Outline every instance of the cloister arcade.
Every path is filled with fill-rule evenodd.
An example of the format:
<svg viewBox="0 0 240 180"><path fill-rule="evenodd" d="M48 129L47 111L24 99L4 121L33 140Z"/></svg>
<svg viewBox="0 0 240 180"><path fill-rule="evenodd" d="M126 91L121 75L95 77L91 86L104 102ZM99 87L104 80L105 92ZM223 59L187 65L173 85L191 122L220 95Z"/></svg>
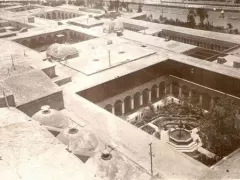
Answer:
<svg viewBox="0 0 240 180"><path fill-rule="evenodd" d="M20 39L18 39L14 40L18 43L30 48L37 50L42 49L40 50L45 51L51 44L58 43L66 43L73 44L79 42L80 42L94 38L94 37L83 33L70 30L66 29L61 31L45 34L43 34L31 37L28 37ZM65 36L60 40L57 36L60 35L60 34Z"/></svg>
<svg viewBox="0 0 240 180"><path fill-rule="evenodd" d="M237 46L237 44L225 42L219 40L215 40L208 38L204 38L196 36L186 34L163 29L161 33L160 31L158 34L159 37L168 37L173 40L176 41L180 42L197 46L207 49L216 51L220 52L225 51L236 46Z"/></svg>
<svg viewBox="0 0 240 180"><path fill-rule="evenodd" d="M112 97L109 101L103 101L105 102L99 105L106 110L118 116L126 115L138 110L143 107L146 107L149 103L153 103L158 101L162 99L167 96L171 96L177 98L189 98L190 102L194 105L200 105L203 109L208 110L212 107L217 100L221 94L217 93L213 90L205 89L203 87L199 88L196 84L192 84L183 80L180 81L176 79L172 78L168 80L159 77L159 81L155 81L154 83L148 83L140 88L136 88L123 93L128 95L125 96L127 97L119 96ZM123 97L120 100L119 97Z"/></svg>
<svg viewBox="0 0 240 180"><path fill-rule="evenodd" d="M55 10L56 11L51 11L40 14L38 14L35 16L42 18L53 20L60 20L69 19L81 16L81 14L68 12L61 11Z"/></svg>
<svg viewBox="0 0 240 180"><path fill-rule="evenodd" d="M29 6L25 6L14 8L9 9L8 11L17 12L28 11L29 10L36 9L39 7L35 6L30 5L32 6L27 5Z"/></svg>

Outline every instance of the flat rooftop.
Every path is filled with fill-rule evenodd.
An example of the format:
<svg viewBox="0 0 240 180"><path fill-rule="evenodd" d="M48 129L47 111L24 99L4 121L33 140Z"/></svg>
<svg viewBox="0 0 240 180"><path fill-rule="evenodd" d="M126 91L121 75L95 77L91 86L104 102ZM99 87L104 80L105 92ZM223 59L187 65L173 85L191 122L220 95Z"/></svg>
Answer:
<svg viewBox="0 0 240 180"><path fill-rule="evenodd" d="M0 149L1 159L0 163L2 178L8 180L19 180L17 179L26 180L48 180L52 179L67 180L71 175L71 180L77 180L82 179L91 180L96 179L89 172L80 160L72 154L67 151L65 146L37 122L33 120L29 121L30 118L14 108L0 108L1 118L7 119L3 125L1 121L0 136L2 137L0 141Z"/></svg>
<svg viewBox="0 0 240 180"><path fill-rule="evenodd" d="M127 23L137 25L141 24L141 26L149 28L145 30L146 35L147 34L151 34L150 35L161 31L165 29L166 30L168 30L176 32L183 34L186 34L194 36L206 38L211 39L233 43L239 44L240 40L240 36L238 35L224 33L220 33L216 32L208 31L194 29L181 27L177 26L162 24L155 23L139 20L123 18L121 18L122 20L122 22L126 22ZM141 31L142 33L145 31Z"/></svg>
<svg viewBox="0 0 240 180"><path fill-rule="evenodd" d="M15 102L17 106L28 103L29 102L40 99L49 95L56 93L60 91L60 88L54 83L49 78L45 73L40 70L38 70L34 69L23 73L19 75L15 75L8 77L1 81L2 86L14 94Z"/></svg>
<svg viewBox="0 0 240 180"><path fill-rule="evenodd" d="M126 63L154 54L155 52L149 49L141 48L143 47L122 43L118 43L107 45L107 40L103 39L101 40L104 41L105 45L94 48L88 49L88 51L84 51L81 49L81 45L76 44L72 45L77 48L79 51L79 57L74 58L66 61L67 65L78 70L87 75L89 75L101 71Z"/></svg>

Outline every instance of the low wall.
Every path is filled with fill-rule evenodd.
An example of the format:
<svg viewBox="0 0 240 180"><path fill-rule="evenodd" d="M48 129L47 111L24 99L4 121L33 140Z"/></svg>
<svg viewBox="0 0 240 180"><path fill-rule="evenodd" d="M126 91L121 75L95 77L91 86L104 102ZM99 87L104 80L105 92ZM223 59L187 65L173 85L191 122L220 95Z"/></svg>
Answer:
<svg viewBox="0 0 240 180"><path fill-rule="evenodd" d="M64 109L64 104L62 91L60 91L58 92L53 94L37 100L35 101L29 102L29 103L18 106L17 108L26 114L31 117L34 114L40 110L43 105L48 105L53 109L60 110Z"/></svg>

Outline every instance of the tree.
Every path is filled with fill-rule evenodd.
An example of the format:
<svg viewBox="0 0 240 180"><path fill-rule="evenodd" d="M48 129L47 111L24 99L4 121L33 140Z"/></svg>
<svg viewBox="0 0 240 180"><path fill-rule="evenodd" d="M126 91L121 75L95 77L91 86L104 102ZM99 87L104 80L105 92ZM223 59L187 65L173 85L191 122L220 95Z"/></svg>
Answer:
<svg viewBox="0 0 240 180"><path fill-rule="evenodd" d="M195 17L196 15L194 10L192 9L190 9L188 13L187 20L188 27L193 28L195 28L196 24Z"/></svg>
<svg viewBox="0 0 240 180"><path fill-rule="evenodd" d="M208 149L217 155L221 158L227 155L239 147L240 137L240 121L236 114L236 107L232 100L227 97L222 97L206 115L202 118L200 127L201 131L201 135L202 139L205 144L207 149Z"/></svg>
<svg viewBox="0 0 240 180"><path fill-rule="evenodd" d="M196 15L199 16L200 22L200 27L203 27L205 18L208 18L208 15L207 10L202 8L198 8L196 11Z"/></svg>
<svg viewBox="0 0 240 180"><path fill-rule="evenodd" d="M142 6L143 5L139 4L138 11L136 12L141 13L142 11Z"/></svg>
<svg viewBox="0 0 240 180"><path fill-rule="evenodd" d="M142 117L145 122L150 122L152 118L156 115L154 106L152 104L148 104L148 107L144 108L141 113L142 113Z"/></svg>

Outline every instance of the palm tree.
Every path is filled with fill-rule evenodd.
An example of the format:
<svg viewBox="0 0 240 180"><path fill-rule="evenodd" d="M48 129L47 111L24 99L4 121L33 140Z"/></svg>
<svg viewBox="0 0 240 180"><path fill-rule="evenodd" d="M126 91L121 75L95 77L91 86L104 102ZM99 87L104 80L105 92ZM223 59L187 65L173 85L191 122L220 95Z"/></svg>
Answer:
<svg viewBox="0 0 240 180"><path fill-rule="evenodd" d="M206 9L198 8L196 11L196 15L199 16L200 20L200 27L203 27L204 23L204 21L207 17L208 19L208 14Z"/></svg>
<svg viewBox="0 0 240 180"><path fill-rule="evenodd" d="M192 9L190 9L188 13L187 19L187 23L190 28L194 28L196 24L195 18L196 14L194 10Z"/></svg>

